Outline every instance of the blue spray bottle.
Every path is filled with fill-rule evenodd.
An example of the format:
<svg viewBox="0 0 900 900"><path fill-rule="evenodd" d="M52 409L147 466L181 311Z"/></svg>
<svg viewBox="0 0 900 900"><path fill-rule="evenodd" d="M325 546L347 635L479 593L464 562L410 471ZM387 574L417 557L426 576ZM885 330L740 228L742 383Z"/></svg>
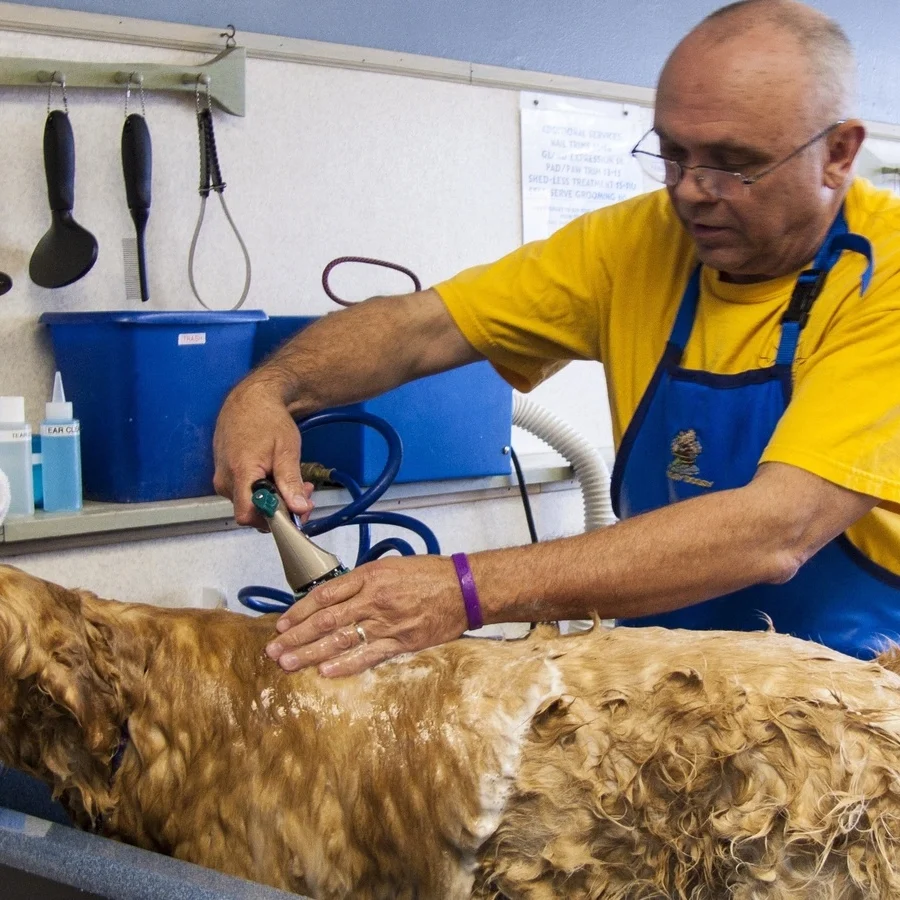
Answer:
<svg viewBox="0 0 900 900"><path fill-rule="evenodd" d="M72 403L65 400L61 372L55 372L52 400L46 404L46 416L40 427L43 480L43 504L45 511L77 510L82 508L82 481L80 439L80 424L73 416Z"/></svg>

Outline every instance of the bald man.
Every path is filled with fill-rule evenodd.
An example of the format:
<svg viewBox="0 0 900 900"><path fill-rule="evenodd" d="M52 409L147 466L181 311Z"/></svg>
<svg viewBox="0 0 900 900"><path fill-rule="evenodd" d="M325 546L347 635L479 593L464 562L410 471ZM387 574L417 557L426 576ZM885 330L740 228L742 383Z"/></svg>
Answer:
<svg viewBox="0 0 900 900"><path fill-rule="evenodd" d="M296 513L308 511L307 490L299 479L296 417L374 395L415 378L487 358L515 388L528 391L570 359L598 359L605 365L617 450L612 492L620 524L577 537L457 558L423 557L378 560L311 592L284 615L268 651L287 671L316 664L325 675L353 674L391 656L457 638L480 614L485 623L579 618L594 613L636 625L737 629L773 627L865 658L900 628L900 200L853 176L853 162L866 133L853 114L855 65L848 39L834 21L794 0L745 0L709 15L672 53L660 76L653 129L633 151L645 169L666 188L583 216L548 238L417 294L372 300L319 322L236 388L223 407L216 432L217 490L233 498L238 522L253 523L249 487L270 472Z"/></svg>

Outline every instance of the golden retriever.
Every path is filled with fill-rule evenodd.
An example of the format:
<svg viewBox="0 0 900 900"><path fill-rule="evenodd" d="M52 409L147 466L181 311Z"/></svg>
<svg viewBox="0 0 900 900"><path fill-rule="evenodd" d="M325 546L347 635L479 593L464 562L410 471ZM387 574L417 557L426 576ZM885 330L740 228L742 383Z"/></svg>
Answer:
<svg viewBox="0 0 900 900"><path fill-rule="evenodd" d="M552 898L733 900L886 900L900 896L900 676L878 662L860 662L820 646L773 633L708 633L622 628L566 637L541 634L519 641L464 640L386 663L360 677L329 681L310 670L286 675L263 652L273 633L273 617L250 618L222 611L172 610L107 601L0 566L0 761L48 781L80 825L121 840L273 886L322 898ZM896 654L880 661L897 668Z"/></svg>

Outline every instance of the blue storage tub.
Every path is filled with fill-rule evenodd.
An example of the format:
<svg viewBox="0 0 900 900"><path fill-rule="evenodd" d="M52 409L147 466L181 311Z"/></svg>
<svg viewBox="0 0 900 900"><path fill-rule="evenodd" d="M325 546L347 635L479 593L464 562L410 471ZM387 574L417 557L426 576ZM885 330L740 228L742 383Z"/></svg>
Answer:
<svg viewBox="0 0 900 900"><path fill-rule="evenodd" d="M212 494L213 460L212 441L216 417L227 393L251 369L256 325L267 318L263 311L195 312L116 312L44 313L39 320L49 326L57 368L61 371L67 398L73 402L75 417L81 421L84 496L88 499L112 502L147 502Z"/></svg>
<svg viewBox="0 0 900 900"><path fill-rule="evenodd" d="M342 412L365 411L385 419L399 432L403 446L403 460L396 482L408 482L510 474L510 460L503 450L511 441L512 389L486 361L410 382L369 401L340 408ZM303 458L342 470L362 484L371 484L383 470L387 453L384 439L373 429L353 424L335 424L312 429L303 438ZM288 338L314 321L317 317L272 316L257 325L254 366Z"/></svg>

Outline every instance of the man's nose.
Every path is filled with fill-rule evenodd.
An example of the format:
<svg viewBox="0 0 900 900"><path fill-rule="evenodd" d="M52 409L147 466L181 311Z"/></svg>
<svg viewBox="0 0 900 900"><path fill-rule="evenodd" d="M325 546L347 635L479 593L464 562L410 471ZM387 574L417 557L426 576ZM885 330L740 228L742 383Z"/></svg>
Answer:
<svg viewBox="0 0 900 900"><path fill-rule="evenodd" d="M703 167L682 168L682 174L678 183L670 188L673 198L689 203L709 203L718 199L718 194L713 190L712 181L709 176L711 173L706 172Z"/></svg>

